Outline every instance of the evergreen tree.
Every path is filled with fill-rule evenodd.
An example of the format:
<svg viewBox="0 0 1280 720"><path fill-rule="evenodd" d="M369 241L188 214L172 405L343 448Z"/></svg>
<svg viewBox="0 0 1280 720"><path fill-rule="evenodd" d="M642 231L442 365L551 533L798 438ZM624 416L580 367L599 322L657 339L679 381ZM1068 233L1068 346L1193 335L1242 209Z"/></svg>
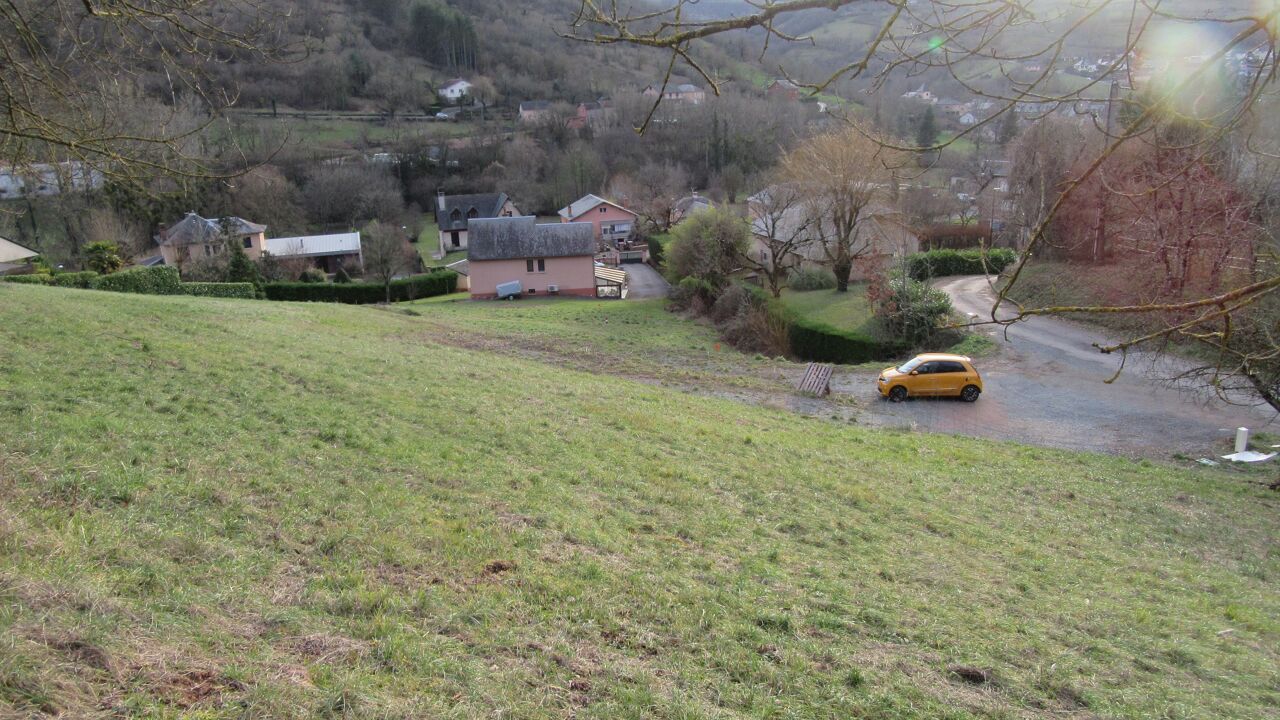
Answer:
<svg viewBox="0 0 1280 720"><path fill-rule="evenodd" d="M932 106L928 106L917 129L916 136L916 146L922 148L927 148L933 146L937 140L938 130L934 113Z"/></svg>
<svg viewBox="0 0 1280 720"><path fill-rule="evenodd" d="M1001 146L1006 145L1016 137L1018 130L1018 120L1016 111L1012 109L1007 111L1000 127L998 141Z"/></svg>
<svg viewBox="0 0 1280 720"><path fill-rule="evenodd" d="M228 241L230 257L226 273L226 282L246 282L253 283L257 288L261 285L262 279L257 266L247 255L244 251L241 242L237 239L233 238Z"/></svg>

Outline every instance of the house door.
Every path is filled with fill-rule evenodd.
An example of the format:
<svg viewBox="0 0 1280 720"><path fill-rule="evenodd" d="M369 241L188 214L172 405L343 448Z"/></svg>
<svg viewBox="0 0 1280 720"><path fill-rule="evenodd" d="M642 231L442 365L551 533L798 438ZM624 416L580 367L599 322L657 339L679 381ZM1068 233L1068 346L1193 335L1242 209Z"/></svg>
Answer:
<svg viewBox="0 0 1280 720"><path fill-rule="evenodd" d="M459 231L454 230L450 232L450 236L451 242L452 247L456 248L460 247L460 242Z"/></svg>

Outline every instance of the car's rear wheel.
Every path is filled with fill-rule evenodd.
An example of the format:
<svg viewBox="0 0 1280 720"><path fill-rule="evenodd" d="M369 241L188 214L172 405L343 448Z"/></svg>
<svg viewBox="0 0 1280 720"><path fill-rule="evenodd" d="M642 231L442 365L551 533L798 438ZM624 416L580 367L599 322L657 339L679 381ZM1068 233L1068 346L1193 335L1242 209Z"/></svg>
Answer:
<svg viewBox="0 0 1280 720"><path fill-rule="evenodd" d="M895 386L890 391L888 395L891 402L902 402L908 397L908 392L906 388L902 386Z"/></svg>
<svg viewBox="0 0 1280 720"><path fill-rule="evenodd" d="M966 402L975 402L979 398L981 391L977 386L971 385L967 385L962 389L961 398Z"/></svg>

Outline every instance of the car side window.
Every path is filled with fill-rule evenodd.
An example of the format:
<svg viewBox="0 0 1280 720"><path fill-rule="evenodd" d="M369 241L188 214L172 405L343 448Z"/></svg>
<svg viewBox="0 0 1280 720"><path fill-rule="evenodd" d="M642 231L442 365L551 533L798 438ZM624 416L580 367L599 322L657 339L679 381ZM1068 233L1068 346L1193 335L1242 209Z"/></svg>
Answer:
<svg viewBox="0 0 1280 720"><path fill-rule="evenodd" d="M957 362L944 362L940 364L941 368L937 371L944 373L961 373L965 372L964 366Z"/></svg>
<svg viewBox="0 0 1280 720"><path fill-rule="evenodd" d="M921 375L935 373L936 363L925 363L917 368L917 372Z"/></svg>

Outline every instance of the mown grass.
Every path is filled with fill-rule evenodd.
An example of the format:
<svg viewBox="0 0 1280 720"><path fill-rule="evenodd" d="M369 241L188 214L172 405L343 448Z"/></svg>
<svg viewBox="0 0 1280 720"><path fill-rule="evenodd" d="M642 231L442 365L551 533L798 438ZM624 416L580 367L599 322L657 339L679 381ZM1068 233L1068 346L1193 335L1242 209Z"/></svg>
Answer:
<svg viewBox="0 0 1280 720"><path fill-rule="evenodd" d="M800 292L784 289L782 299L783 304L808 318L842 329L858 329L863 328L873 321L873 314L866 298L866 285L859 283L850 284L847 292L841 293L834 290L813 290Z"/></svg>
<svg viewBox="0 0 1280 720"><path fill-rule="evenodd" d="M921 717L1275 717L1280 706L1280 554L1275 495L1213 469L1177 470L1124 460L948 437L872 431L589 373L439 340L467 323L495 346L518 327L543 338L698 357L710 331L640 303L419 303L408 314L372 308L127 295L0 284L0 713L172 717ZM990 682L971 684L961 666L987 671Z"/></svg>

